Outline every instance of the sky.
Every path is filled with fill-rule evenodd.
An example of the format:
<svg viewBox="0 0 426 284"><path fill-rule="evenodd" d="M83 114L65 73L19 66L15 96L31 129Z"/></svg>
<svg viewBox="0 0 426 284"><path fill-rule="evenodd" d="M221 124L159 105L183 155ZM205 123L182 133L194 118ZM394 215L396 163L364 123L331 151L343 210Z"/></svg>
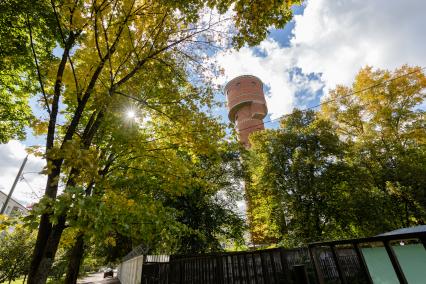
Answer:
<svg viewBox="0 0 426 284"><path fill-rule="evenodd" d="M426 1L422 0L378 0L374 1L352 0L307 0L303 6L294 9L295 17L283 30L271 29L270 34L260 45L254 48L244 47L239 50L219 52L214 58L224 71L223 75L216 79L216 83L223 85L234 77L245 74L253 74L264 82L269 114L265 120L275 119L290 112L294 107L303 108L315 105L326 95L328 90L339 84L350 85L360 68L368 65L378 68L394 69L404 64L426 67L426 57L424 53L426 46L425 17ZM21 163L25 156L25 145L44 144L43 139L31 136L25 141L12 141L4 145L0 145L0 190L8 192ZM25 179L18 184L14 197L29 204L37 200L35 193L40 196L40 190L45 185L43 176L32 173L24 174ZM40 171L45 164L42 159L31 156L24 173ZM217 112L227 121L225 107ZM266 123L266 127L276 127L276 123ZM224 96L218 95L218 99L225 100Z"/></svg>

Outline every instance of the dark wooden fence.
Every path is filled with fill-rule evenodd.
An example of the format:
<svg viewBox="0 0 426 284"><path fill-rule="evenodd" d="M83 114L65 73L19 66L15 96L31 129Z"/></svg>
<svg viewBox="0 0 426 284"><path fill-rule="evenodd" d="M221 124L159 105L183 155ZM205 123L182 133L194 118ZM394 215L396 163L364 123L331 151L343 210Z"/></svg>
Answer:
<svg viewBox="0 0 426 284"><path fill-rule="evenodd" d="M142 284L184 283L193 284L197 283L210 284L223 284L238 283L243 284L296 283L300 283L298 274L302 273L306 270L306 277L314 281L314 273L309 261L309 255L307 249L299 249L289 250L279 248L266 250L239 252L198 255L171 256L169 263L161 262L152 262L148 261L144 262L142 273ZM304 270L294 268L301 264Z"/></svg>
<svg viewBox="0 0 426 284"><path fill-rule="evenodd" d="M253 251L196 255L171 255L169 261L148 256L144 261L142 273L142 284L175 284L182 283L195 284L199 283L206 284L226 284L230 283L245 284L264 284L277 283L300 284L308 283L313 284L318 283L310 256L307 248L293 249L273 249ZM341 249L339 253L339 258L342 269L350 283L364 283L362 268L354 251L349 249ZM325 249L317 253L317 261L324 283L340 283L338 268L329 249Z"/></svg>

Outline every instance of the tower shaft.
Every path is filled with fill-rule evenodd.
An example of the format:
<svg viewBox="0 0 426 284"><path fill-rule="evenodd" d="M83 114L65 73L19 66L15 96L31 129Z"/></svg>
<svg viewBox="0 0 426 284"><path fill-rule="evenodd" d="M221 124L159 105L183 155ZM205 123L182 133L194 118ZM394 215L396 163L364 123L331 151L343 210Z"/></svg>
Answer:
<svg viewBox="0 0 426 284"><path fill-rule="evenodd" d="M225 87L225 93L227 98L228 114L230 121L234 123L238 132L239 140L247 149L250 147L249 135L256 131L264 129L263 119L267 114L267 108L264 94L262 81L257 77L249 75L244 75L232 79ZM261 229L263 225L255 216L253 212L264 200L258 200L258 198L253 198L252 193L248 191L248 186L246 183L244 186L246 192L245 196L247 207L247 215L249 224L252 243L257 244L261 244L270 241Z"/></svg>

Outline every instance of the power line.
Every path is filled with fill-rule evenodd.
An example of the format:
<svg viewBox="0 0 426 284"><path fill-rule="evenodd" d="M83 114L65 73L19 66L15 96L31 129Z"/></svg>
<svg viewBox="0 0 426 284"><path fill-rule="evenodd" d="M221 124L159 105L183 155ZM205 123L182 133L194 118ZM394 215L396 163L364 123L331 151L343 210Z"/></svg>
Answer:
<svg viewBox="0 0 426 284"><path fill-rule="evenodd" d="M332 99L325 101L313 106L300 110L300 111L305 112L309 110L315 109L323 105L336 101L340 100L347 97L373 89L393 81L419 72L426 68L426 67L423 67L418 69L399 76L394 77L389 79L357 91L351 92L338 98ZM269 123L276 122L274 121L280 120L291 115L291 113L287 114L285 114L277 118L268 120L258 124L241 129L238 130L239 132Z"/></svg>
<svg viewBox="0 0 426 284"><path fill-rule="evenodd" d="M21 180L23 180L27 185L30 189L33 195L38 199L42 198L37 194L37 192L32 186L29 182L24 176L25 175L22 175Z"/></svg>
<svg viewBox="0 0 426 284"><path fill-rule="evenodd" d="M418 69L399 76L394 77L389 79L357 91L351 92L345 95L338 98L325 101L318 104L301 110L303 112L313 109L315 109L321 106L332 102L337 101L350 96L370 90L386 84L393 81L419 72L425 69L426 67L423 67ZM277 118L268 120L261 123L238 130L239 132L259 126L277 121L282 119L291 115L291 113L285 114ZM154 138L143 143L148 143L157 141L172 137L181 134L180 132L175 134L163 136L158 138Z"/></svg>

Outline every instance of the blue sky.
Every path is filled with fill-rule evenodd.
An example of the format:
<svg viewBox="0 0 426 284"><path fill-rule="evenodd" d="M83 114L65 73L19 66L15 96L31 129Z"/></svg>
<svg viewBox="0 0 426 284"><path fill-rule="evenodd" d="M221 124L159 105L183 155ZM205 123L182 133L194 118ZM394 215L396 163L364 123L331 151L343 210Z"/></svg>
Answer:
<svg viewBox="0 0 426 284"><path fill-rule="evenodd" d="M226 73L218 79L216 83L223 84L234 77L244 74L252 74L264 81L269 113L273 120L291 112L294 107L303 109L318 104L325 95L338 84L350 85L359 69L367 65L384 69L394 69L404 64L426 66L424 51L426 44L426 33L421 29L424 25L424 11L426 11L426 1L415 0L397 1L378 0L374 1L348 0L333 1L325 0L307 0L303 7L295 8L295 18L282 30L271 30L270 36L255 48L243 48L237 51L219 53L215 58ZM274 126L270 123L267 127Z"/></svg>
<svg viewBox="0 0 426 284"><path fill-rule="evenodd" d="M292 37L292 33L295 26L295 22L291 21L282 29L271 29L267 40L272 40L281 48L285 48L290 46L290 41ZM301 102L297 103L293 107L302 107L317 104L322 94L322 89L318 90L313 98L304 88L301 88L295 92L295 99ZM252 53L254 57L267 59L269 56L263 47L259 47L248 48ZM266 128L274 128L278 127L278 121L277 117L271 117L271 113L264 119ZM292 80L296 77L301 75L302 73L300 68L295 67L287 71L290 80ZM216 112L221 116L223 121L227 122L228 120L226 115L227 111L226 109L221 109ZM303 15L304 6L298 6L294 8L294 15ZM267 96L270 94L271 86L265 81L264 90ZM217 97L217 100L224 101L225 97L221 92ZM309 74L309 78L319 80L319 77L312 73L313 74ZM245 72L236 75L251 74L251 72ZM227 77L228 80L233 78Z"/></svg>
<svg viewBox="0 0 426 284"><path fill-rule="evenodd" d="M281 47L286 47L290 46L291 33L295 26L295 22L291 21L282 29L271 29L270 32L269 37L274 40L278 42ZM292 9L294 15L302 15L305 8L305 6L304 5L298 6L294 5Z"/></svg>
<svg viewBox="0 0 426 284"><path fill-rule="evenodd" d="M295 22L291 21L282 29L278 29L272 28L270 29L268 38L273 40L277 42L279 46L283 48L290 46L290 41L292 37L292 32L295 26ZM279 119L273 119L269 113L264 120L266 128L277 128L279 125ZM227 110L226 108L222 108L214 113L219 116L223 122L228 123ZM263 52L262 48L256 47L251 48L254 55L259 57L267 58L267 54ZM322 90L319 90L313 100L310 100L308 106L319 103L320 98L322 94ZM294 15L302 15L305 7L304 5L300 6L294 6L293 11ZM304 92L306 91L302 89L297 92L296 96L302 100L310 95ZM225 97L223 93L216 94L216 99L220 101L225 102ZM290 74L300 74L300 68L295 68L288 73ZM264 89L266 94L268 94L270 90L270 86L265 84ZM313 74L309 75L313 78L318 78Z"/></svg>

